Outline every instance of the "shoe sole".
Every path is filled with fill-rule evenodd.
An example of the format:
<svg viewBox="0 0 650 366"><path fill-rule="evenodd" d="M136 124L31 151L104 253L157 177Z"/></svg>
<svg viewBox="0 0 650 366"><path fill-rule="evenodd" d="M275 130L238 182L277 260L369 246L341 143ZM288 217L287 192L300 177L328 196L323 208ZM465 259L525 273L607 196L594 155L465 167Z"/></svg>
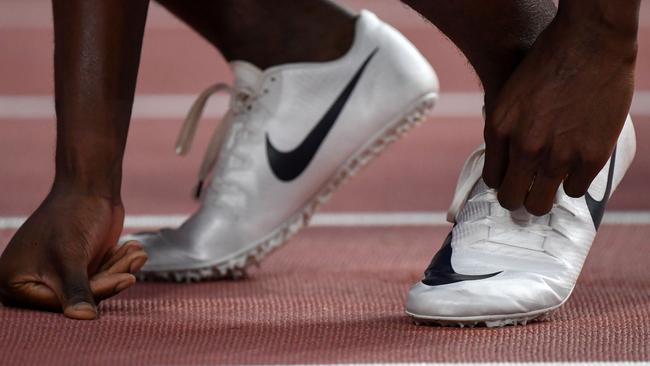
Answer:
<svg viewBox="0 0 650 366"><path fill-rule="evenodd" d="M469 328L480 327L495 328L509 326L525 325L532 322L537 322L546 320L553 312L563 305L564 302L557 306L545 309L527 313L492 316L468 317L455 318L447 317L433 317L414 314L406 311L406 314L411 317L413 321L416 325L433 326Z"/></svg>
<svg viewBox="0 0 650 366"><path fill-rule="evenodd" d="M421 123L434 106L438 98L438 93L429 93L420 98L417 102L410 107L408 112L380 132L360 149L343 163L339 169L317 194L299 211L277 228L268 236L257 244L215 264L194 269L190 269L166 271L141 271L135 275L140 280L149 280L183 282L194 282L227 278L240 278L246 276L246 268L252 265L258 265L262 259L286 242L294 235L309 223L310 219L321 205L329 200L333 193L345 182L367 165L390 145L401 138L414 127Z"/></svg>

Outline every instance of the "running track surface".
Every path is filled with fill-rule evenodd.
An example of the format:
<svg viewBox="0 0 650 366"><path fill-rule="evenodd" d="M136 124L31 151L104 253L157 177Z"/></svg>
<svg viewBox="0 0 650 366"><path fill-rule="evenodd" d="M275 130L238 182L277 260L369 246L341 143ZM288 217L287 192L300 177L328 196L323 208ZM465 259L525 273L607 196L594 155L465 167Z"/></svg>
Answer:
<svg viewBox="0 0 650 366"><path fill-rule="evenodd" d="M572 299L548 321L523 327L468 330L416 327L403 315L403 299L409 285L415 282L448 231L449 226L323 227L306 229L243 280L195 284L143 284L101 305L102 318L94 322L74 322L55 314L0 308L0 364L135 364L436 362L609 361L649 361L650 353L650 278L648 274L650 226L638 225L603 225ZM398 27L418 46L438 71L443 90L462 98L446 106L463 113L455 115L445 109L387 151L380 159L343 188L324 209L327 213L444 211L450 199L458 172L466 155L480 142L482 126L475 103L462 103L479 92L476 79L462 57L439 33L396 2L382 1L348 1L355 8L368 7ZM0 5L0 131L2 137L0 219L28 215L47 191L52 174L54 121L35 100L51 95L51 31L47 1L4 0ZM183 159L173 156L173 143L181 121L174 113L167 117L142 113L135 115L128 144L123 193L128 215L189 214L196 206L188 197L207 138L218 121L213 118L205 122L191 156ZM157 6L152 7L138 86L138 96L173 96L176 101L196 94L213 81L230 80L227 69L214 50ZM650 210L647 180L650 176L650 152L643 142L650 136L650 113L642 98L634 107L638 142L637 158L609 208L629 213ZM650 89L650 8L644 6L637 80L638 96ZM18 99L29 103L20 116L4 102ZM11 238L13 228L0 229L0 249Z"/></svg>

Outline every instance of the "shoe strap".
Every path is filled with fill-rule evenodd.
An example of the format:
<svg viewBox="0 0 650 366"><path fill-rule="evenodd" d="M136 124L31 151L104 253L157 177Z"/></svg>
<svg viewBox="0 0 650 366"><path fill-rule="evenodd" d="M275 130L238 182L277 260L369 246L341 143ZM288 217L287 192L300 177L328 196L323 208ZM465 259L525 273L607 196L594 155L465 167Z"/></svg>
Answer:
<svg viewBox="0 0 650 366"><path fill-rule="evenodd" d="M484 162L485 152L485 145L481 144L475 151L473 151L465 163L461 171L455 191L453 200L448 210L447 217L447 221L451 223L455 223L457 214L461 211L467 201L472 190L476 183L481 179Z"/></svg>

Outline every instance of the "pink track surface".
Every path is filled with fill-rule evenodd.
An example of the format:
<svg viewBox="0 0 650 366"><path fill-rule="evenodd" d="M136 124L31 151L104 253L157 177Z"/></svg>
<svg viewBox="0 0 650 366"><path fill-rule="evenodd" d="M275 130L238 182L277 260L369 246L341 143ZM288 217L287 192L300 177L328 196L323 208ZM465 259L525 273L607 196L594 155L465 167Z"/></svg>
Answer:
<svg viewBox="0 0 650 366"><path fill-rule="evenodd" d="M0 309L0 363L8 365L40 364L55 365L87 364L106 365L180 364L397 362L580 361L646 361L650 355L650 329L647 324L650 307L650 287L646 266L650 258L647 243L650 228L637 226L604 226L571 300L547 321L526 326L497 329L463 329L415 327L403 313L403 300L408 287L417 280L448 228L306 229L290 244L276 253L246 280L191 284L141 284L126 293L101 305L102 318L94 322L67 321L60 315L13 309Z"/></svg>
<svg viewBox="0 0 650 366"><path fill-rule="evenodd" d="M427 121L391 147L375 162L342 188L324 210L331 211L405 211L444 210L448 205L455 186L457 176L466 157L481 141L482 122L477 119L434 119ZM202 155L213 124L206 123L201 127L197 141L189 157L182 158L174 155L173 148L180 121L135 120L132 125L126 156L123 195L128 214L170 214L191 212L195 206L190 197ZM3 215L25 215L35 208L49 188L53 171L52 163L54 147L53 139L54 125L51 121L24 121L16 122L0 120L0 134L5 140L3 146L5 159L12 158L5 175L0 175L0 185L13 194L0 195L0 205ZM650 117L637 118L635 125L639 140L636 159L621 187L610 202L610 208L618 210L642 210L650 208L650 195L646 194L647 185L646 178L650 176L650 146L642 143L646 136L650 136Z"/></svg>
<svg viewBox="0 0 650 366"><path fill-rule="evenodd" d="M413 326L403 314L403 299L409 286L415 282L450 228L446 227L309 228L300 234L285 248L274 254L245 280L183 285L146 283L102 304L99 322L77 322L64 319L61 315L0 307L0 365L45 364L120 364L299 363L450 361L547 361L650 360L650 278L648 274L650 226L642 225L605 225L601 230L572 299L548 321L526 327L465 330ZM324 210L330 212L373 211L442 211L448 206L459 170L467 154L481 141L482 124L478 118L432 118L387 151L382 157L341 189ZM128 214L186 214L197 207L188 197L203 150L216 121L204 123L189 158L174 157L173 144L181 121L174 119L134 119L128 142L123 193ZM138 94L196 94L213 81L230 80L226 65L204 41L154 6L145 39ZM52 93L52 39L47 2L7 0L0 7L0 95L48 95ZM21 119L0 118L0 164L3 168L0 177L0 217L27 215L36 207L48 189L52 175L54 120L41 118ZM350 1L357 8L365 5L396 24L422 51L438 71L444 92L478 92L478 84L464 58L435 30L393 1ZM647 180L650 176L650 115L634 116L638 138L637 158L610 204L610 209L630 211L650 210ZM637 89L650 90L650 28L641 27ZM14 231L0 229L0 249L7 243ZM642 18L647 25L650 13L645 5ZM6 15L7 4L20 13Z"/></svg>

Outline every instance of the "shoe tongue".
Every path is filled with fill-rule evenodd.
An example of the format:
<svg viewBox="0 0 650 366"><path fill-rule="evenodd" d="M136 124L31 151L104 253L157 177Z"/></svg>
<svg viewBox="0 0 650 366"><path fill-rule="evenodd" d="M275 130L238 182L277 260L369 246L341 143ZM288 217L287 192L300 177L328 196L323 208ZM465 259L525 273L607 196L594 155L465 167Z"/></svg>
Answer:
<svg viewBox="0 0 650 366"><path fill-rule="evenodd" d="M254 65L248 62L244 61L234 61L230 63L230 65L235 79L234 83L236 88L241 88L245 87L254 89L262 82L263 71Z"/></svg>

